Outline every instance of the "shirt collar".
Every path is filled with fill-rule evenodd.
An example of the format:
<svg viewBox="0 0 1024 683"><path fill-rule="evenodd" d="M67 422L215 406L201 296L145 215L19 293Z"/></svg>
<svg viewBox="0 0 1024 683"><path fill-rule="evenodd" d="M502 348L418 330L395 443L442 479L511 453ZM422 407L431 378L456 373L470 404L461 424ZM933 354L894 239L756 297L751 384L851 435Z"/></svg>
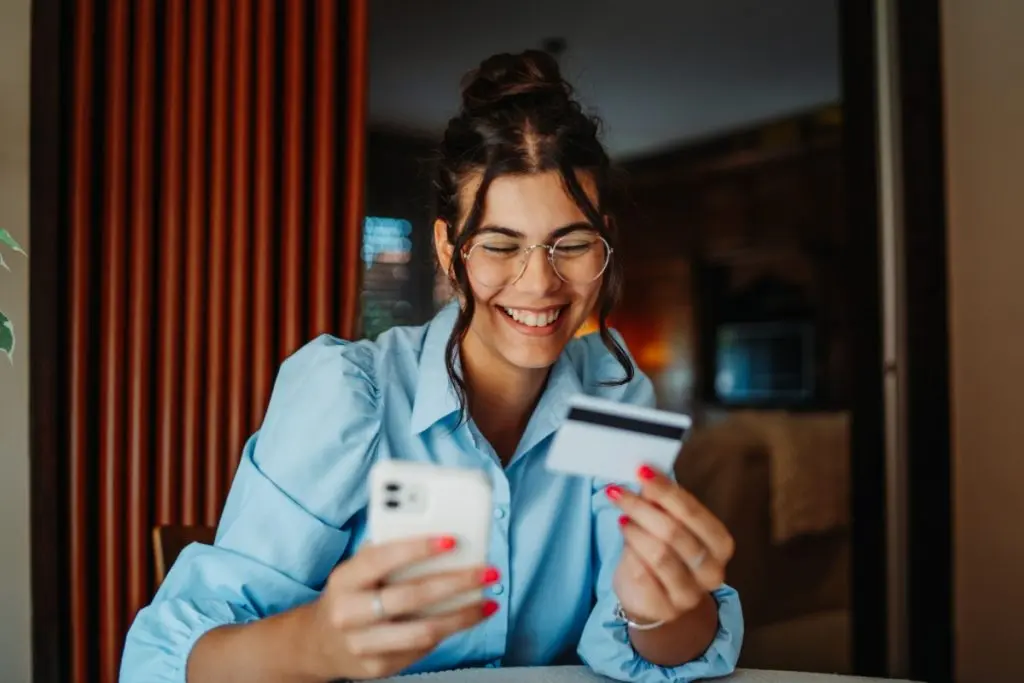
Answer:
<svg viewBox="0 0 1024 683"><path fill-rule="evenodd" d="M418 371L418 378L411 420L411 427L414 434L421 433L441 420L459 411L459 403L457 393L447 373L445 358L445 349L459 312L458 303L453 301L442 308L428 324L419 360ZM458 360L455 368L459 369Z"/></svg>
<svg viewBox="0 0 1024 683"><path fill-rule="evenodd" d="M419 361L418 380L410 424L413 434L419 434L440 421L459 411L458 397L447 373L445 362L445 349L459 312L458 303L453 301L441 309L427 327ZM569 347L563 351L553 367L544 391L530 419L516 454L528 451L558 429L564 421L570 397L583 391L579 375L571 356L571 348L576 342L571 340ZM456 371L462 370L456 359Z"/></svg>
<svg viewBox="0 0 1024 683"><path fill-rule="evenodd" d="M572 348L576 341L572 340L553 366L543 393L529 421L512 461L527 453L560 428L567 416L569 401L573 396L583 391L578 371L572 358Z"/></svg>

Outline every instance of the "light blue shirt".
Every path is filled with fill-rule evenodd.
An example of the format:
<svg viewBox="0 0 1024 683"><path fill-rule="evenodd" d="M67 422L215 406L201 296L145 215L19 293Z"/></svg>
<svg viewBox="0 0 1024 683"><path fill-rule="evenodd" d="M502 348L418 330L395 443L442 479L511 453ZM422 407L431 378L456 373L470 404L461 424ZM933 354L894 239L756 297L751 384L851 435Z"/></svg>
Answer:
<svg viewBox="0 0 1024 683"><path fill-rule="evenodd" d="M502 582L489 590L501 609L482 624L451 637L405 673L479 666L529 666L572 662L574 653L595 671L615 679L645 683L692 680L727 675L734 670L743 638L743 622L738 593L724 585L713 593L719 608L719 628L712 646L696 660L671 669L645 662L631 647L625 625L616 619L612 579L622 547L618 510L603 493L604 482L550 473L543 465L552 434L560 427L569 397L580 392L635 404L654 405L651 382L640 373L625 386L602 386L602 382L622 377L622 369L595 334L571 341L554 366L546 388L510 463L505 467L471 421L458 427L458 404L445 371L444 350L457 311L450 305L425 327L391 329L374 341L349 343L323 336L305 346L282 364L262 427L246 444L212 546L193 544L181 552L151 604L139 612L128 634L121 668L121 683L185 682L186 660L194 643L212 627L250 622L315 599L332 569L357 550L364 540L367 472L377 459L396 458L483 469L493 484L494 507L489 561L501 572Z"/></svg>

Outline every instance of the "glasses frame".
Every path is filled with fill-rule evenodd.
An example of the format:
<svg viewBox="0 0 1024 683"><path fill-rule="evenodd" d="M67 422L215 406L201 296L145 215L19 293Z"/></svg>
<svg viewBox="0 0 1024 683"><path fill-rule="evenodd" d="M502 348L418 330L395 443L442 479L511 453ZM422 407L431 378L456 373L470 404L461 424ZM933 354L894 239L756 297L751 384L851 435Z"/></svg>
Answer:
<svg viewBox="0 0 1024 683"><path fill-rule="evenodd" d="M597 238L604 244L606 255L605 261L598 273L592 279L582 282L576 282L565 278L555 265L555 252L558 245L562 240L570 237L573 235L563 235L550 244L540 243L534 244L521 248L519 274L502 284L491 285L483 283L485 287L505 287L514 285L523 277L529 265L531 255L536 248L544 249L547 253L547 260L552 270L561 281L573 285L584 285L592 283L598 279L606 272L612 257L613 249L605 238L599 234L594 233ZM472 275L471 258L473 253L477 247L485 243L484 241L479 241L463 251L463 261L468 273Z"/></svg>

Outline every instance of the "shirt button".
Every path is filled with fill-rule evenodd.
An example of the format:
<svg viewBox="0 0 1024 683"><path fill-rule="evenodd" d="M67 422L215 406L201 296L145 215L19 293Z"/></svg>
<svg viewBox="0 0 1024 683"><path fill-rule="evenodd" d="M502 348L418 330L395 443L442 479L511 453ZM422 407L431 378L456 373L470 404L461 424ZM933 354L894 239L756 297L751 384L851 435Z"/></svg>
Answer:
<svg viewBox="0 0 1024 683"><path fill-rule="evenodd" d="M498 584L493 586L491 590L494 595L502 595L504 592L504 585Z"/></svg>
<svg viewBox="0 0 1024 683"><path fill-rule="evenodd" d="M496 519L500 520L504 518L506 514L505 509L501 506L496 506L494 510L493 514Z"/></svg>

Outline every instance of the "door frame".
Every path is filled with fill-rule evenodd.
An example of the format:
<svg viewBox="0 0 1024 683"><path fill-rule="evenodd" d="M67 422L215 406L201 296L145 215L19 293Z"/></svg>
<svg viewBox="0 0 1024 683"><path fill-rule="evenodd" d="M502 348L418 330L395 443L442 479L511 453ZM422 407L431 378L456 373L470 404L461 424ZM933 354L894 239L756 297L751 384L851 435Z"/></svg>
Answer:
<svg viewBox="0 0 1024 683"><path fill-rule="evenodd" d="M852 442L852 656L856 674L905 677L937 683L952 681L953 659L952 493L947 259L940 8L939 0L839 0L848 205L855 290L850 305L860 323L855 337Z"/></svg>

